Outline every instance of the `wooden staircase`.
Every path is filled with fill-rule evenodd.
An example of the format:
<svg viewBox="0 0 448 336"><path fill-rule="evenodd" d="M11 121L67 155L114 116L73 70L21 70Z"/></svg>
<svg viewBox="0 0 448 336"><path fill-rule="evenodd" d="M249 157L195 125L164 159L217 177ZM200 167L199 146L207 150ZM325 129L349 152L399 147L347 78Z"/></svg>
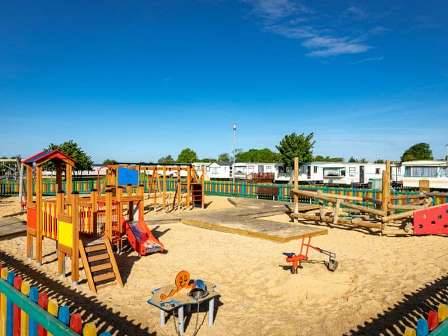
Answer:
<svg viewBox="0 0 448 336"><path fill-rule="evenodd" d="M110 241L105 238L103 238L90 243L87 243L80 239L80 253L89 288L96 293L99 286L102 286L117 283L122 287L124 287L122 281L112 248Z"/></svg>

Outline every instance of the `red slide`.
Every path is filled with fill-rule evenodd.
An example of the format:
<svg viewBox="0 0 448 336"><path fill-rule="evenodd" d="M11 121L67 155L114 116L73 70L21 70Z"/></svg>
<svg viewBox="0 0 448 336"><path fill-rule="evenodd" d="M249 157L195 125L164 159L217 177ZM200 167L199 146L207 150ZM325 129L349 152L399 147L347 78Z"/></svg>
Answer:
<svg viewBox="0 0 448 336"><path fill-rule="evenodd" d="M126 232L128 240L133 249L141 256L159 252L164 252L164 247L162 243L153 235L151 231L142 219L137 222L130 222L126 221Z"/></svg>

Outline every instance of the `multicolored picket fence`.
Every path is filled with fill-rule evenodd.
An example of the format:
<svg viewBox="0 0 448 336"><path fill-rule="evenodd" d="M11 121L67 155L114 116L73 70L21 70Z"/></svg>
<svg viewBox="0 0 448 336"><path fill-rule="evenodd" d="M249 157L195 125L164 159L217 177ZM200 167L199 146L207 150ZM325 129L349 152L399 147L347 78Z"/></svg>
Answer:
<svg viewBox="0 0 448 336"><path fill-rule="evenodd" d="M80 313L70 313L69 307L63 305L59 306L57 301L49 298L46 292L39 291L37 287L32 286L20 276L4 267L1 267L0 292L0 336L73 336L77 335L92 336L98 335L96 327L93 323L89 323L83 324ZM99 336L110 336L110 332L103 332Z"/></svg>
<svg viewBox="0 0 448 336"><path fill-rule="evenodd" d="M448 335L448 305L444 304L440 304L437 311L433 310L429 311L426 319L421 318L417 321L416 328L406 327L403 336L444 336Z"/></svg>
<svg viewBox="0 0 448 336"><path fill-rule="evenodd" d="M256 198L267 199L290 202L292 185L288 184L260 184L245 182L219 181L204 181L204 191L206 195L211 195L233 197ZM303 185L299 187L304 190L317 191L321 191L325 193L332 193L349 196L355 196L362 197L365 201L360 204L371 207L377 201L381 200L381 191L365 188L336 187ZM73 181L73 190L83 194L89 193L99 185L103 189L105 186L105 180L90 179L86 180ZM19 187L17 181L0 181L0 196L10 196L19 194ZM44 179L43 184L43 194L47 196L56 194L55 184L53 179ZM145 193L164 190L161 179L152 185L148 180L142 181L145 188ZM433 196L434 201L434 205L448 203L448 193ZM166 191L175 191L177 180L172 178L166 178ZM394 196L402 195L411 196L419 193L415 191L403 191L393 191ZM406 204L410 202L410 199L395 199L396 204ZM307 203L311 202L308 198L302 197L301 202Z"/></svg>

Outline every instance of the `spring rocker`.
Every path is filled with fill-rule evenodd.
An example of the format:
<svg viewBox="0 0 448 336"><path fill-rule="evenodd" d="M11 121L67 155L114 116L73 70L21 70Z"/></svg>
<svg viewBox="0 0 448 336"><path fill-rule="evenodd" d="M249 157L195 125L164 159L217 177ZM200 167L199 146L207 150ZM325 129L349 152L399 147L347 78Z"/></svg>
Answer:
<svg viewBox="0 0 448 336"><path fill-rule="evenodd" d="M338 261L336 259L336 253L311 245L311 237L305 237L300 239L300 250L298 254L291 252L285 252L282 254L286 256L286 262L290 264L290 270L292 274L298 274L298 269L302 267L301 264L305 262L309 262L313 261L309 258L309 250L311 249L316 251L328 257L328 260L324 262L325 265L329 271L333 272L337 269L338 265Z"/></svg>
<svg viewBox="0 0 448 336"><path fill-rule="evenodd" d="M123 286L118 266L115 259L114 250L120 253L124 242L129 241L131 246L141 255L165 251L164 246L152 233L147 227L143 218L143 203L144 193L143 186L136 185L135 174L127 178L128 183L126 189L121 186L107 186L102 194L95 189L89 195L81 197L78 193L73 191L72 173L75 163L70 157L57 150L41 152L22 161L26 169L26 184L27 236L26 253L28 258L35 258L38 264L42 264L44 239L49 239L55 241L58 264L58 272L62 275L66 275L65 264L66 257L70 259L72 283L77 284L79 280L80 257L89 287L92 291L96 293L98 286L108 285L113 283ZM53 164L56 170L56 197L43 197L43 188L42 175L43 167L49 163ZM136 229L126 229L132 227Z"/></svg>

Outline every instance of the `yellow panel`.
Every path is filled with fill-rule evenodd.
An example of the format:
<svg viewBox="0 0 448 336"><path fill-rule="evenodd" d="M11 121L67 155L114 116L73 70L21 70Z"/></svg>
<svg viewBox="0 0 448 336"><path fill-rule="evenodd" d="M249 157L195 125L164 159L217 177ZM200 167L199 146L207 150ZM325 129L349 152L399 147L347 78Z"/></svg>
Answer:
<svg viewBox="0 0 448 336"><path fill-rule="evenodd" d="M69 223L59 220L58 223L58 243L59 243L66 247L71 248L73 247L73 224Z"/></svg>

